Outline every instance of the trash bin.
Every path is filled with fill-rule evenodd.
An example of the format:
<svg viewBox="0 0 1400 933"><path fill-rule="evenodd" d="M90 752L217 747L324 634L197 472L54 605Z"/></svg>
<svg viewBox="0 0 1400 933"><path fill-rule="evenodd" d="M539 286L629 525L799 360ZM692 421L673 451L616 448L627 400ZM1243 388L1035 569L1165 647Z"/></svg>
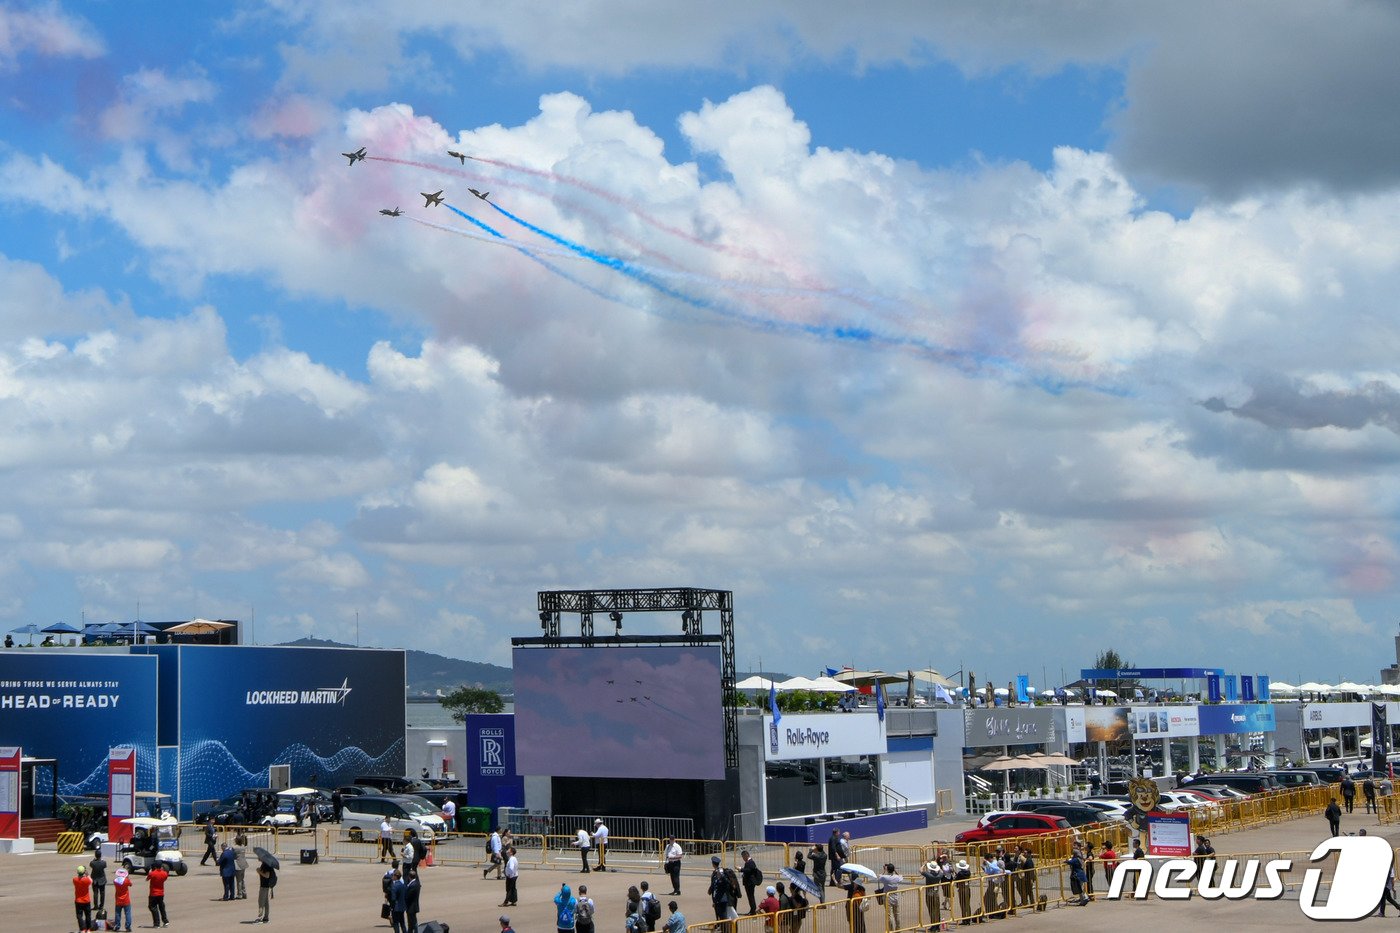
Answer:
<svg viewBox="0 0 1400 933"><path fill-rule="evenodd" d="M460 807L457 812L456 821L458 831L470 833L489 833L491 829L491 809L484 807L469 807Z"/></svg>

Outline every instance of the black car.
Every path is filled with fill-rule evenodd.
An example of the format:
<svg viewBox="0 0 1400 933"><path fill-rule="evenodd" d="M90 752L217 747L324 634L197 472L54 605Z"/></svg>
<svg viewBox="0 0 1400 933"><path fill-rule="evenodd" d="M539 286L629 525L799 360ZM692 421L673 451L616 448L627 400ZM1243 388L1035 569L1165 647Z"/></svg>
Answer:
<svg viewBox="0 0 1400 933"><path fill-rule="evenodd" d="M1073 827L1077 827L1106 821L1104 813L1099 809L1070 802L1066 803L1058 802L1052 804L1040 806L1034 812L1065 819Z"/></svg>
<svg viewBox="0 0 1400 933"><path fill-rule="evenodd" d="M354 778L354 784L374 787L386 794L418 794L419 792L434 789L426 782L415 778L386 775L367 775Z"/></svg>
<svg viewBox="0 0 1400 933"><path fill-rule="evenodd" d="M427 801L435 808L440 811L447 800L452 800L459 811L464 807L468 806L468 795L465 788L459 786L454 788L414 792L413 796Z"/></svg>
<svg viewBox="0 0 1400 933"><path fill-rule="evenodd" d="M1010 809L1018 811L1037 812L1051 807L1070 806L1076 805L1073 801L1058 799L1045 799L1036 798L1032 799L1019 800L1012 803Z"/></svg>

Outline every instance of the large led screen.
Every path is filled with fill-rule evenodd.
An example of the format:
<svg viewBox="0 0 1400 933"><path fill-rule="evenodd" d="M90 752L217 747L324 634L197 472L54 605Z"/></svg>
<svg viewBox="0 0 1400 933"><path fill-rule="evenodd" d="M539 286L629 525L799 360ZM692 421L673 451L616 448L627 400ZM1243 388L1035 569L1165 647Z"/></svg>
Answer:
<svg viewBox="0 0 1400 933"><path fill-rule="evenodd" d="M720 650L713 647L596 647L592 648L516 648L513 653L518 774L526 775L635 778L719 779L724 777L723 716L720 683Z"/></svg>

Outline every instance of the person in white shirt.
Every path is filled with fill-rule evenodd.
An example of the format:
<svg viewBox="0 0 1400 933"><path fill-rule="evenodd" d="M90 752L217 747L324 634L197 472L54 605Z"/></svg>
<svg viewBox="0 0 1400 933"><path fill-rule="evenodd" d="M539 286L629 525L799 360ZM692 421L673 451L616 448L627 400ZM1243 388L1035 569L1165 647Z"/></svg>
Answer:
<svg viewBox="0 0 1400 933"><path fill-rule="evenodd" d="M671 880L672 889L670 896L681 896L680 883L681 864L684 854L682 847L673 837L668 837L664 851L664 867Z"/></svg>
<svg viewBox="0 0 1400 933"><path fill-rule="evenodd" d="M518 877L518 862L514 846L505 850L504 873L506 891L504 903L500 906L518 906L518 899L517 883Z"/></svg>
<svg viewBox="0 0 1400 933"><path fill-rule="evenodd" d="M385 863L385 857L393 858L394 854L393 847L393 828L387 817L382 820L380 830L380 859L381 863Z"/></svg>
<svg viewBox="0 0 1400 933"><path fill-rule="evenodd" d="M582 866L581 873L590 873L589 858L588 853L592 845L592 838L586 828L580 828L577 832L577 838L575 844L580 851L582 862Z"/></svg>
<svg viewBox="0 0 1400 933"><path fill-rule="evenodd" d="M502 877L502 867L503 863L502 850L502 842L498 826L491 833L488 839L487 849L490 862L483 872L483 879L494 869L498 880Z"/></svg>
<svg viewBox="0 0 1400 933"><path fill-rule="evenodd" d="M450 798L444 802L442 810L446 830L449 832L454 831L455 827L456 803Z"/></svg>
<svg viewBox="0 0 1400 933"><path fill-rule="evenodd" d="M594 823L593 844L597 852L597 871L607 871L605 863L608 837L608 828L601 818L597 818Z"/></svg>

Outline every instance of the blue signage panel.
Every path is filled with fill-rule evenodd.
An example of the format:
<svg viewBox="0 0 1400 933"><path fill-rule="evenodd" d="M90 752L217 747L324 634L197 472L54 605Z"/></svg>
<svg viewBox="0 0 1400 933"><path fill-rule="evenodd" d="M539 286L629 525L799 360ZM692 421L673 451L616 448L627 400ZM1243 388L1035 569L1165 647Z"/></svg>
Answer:
<svg viewBox="0 0 1400 933"><path fill-rule="evenodd" d="M107 760L110 747L129 746L137 749L137 789L156 790L157 666L155 659L118 653L84 654L60 648L0 651L0 741L22 747L26 756L57 759L59 795L105 794L108 785ZM47 770L39 770L40 791L47 791Z"/></svg>
<svg viewBox="0 0 1400 933"><path fill-rule="evenodd" d="M471 806L495 807L523 807L523 778L516 774L514 716L509 714L469 714L466 718L466 745L467 755L466 782Z"/></svg>
<svg viewBox="0 0 1400 933"><path fill-rule="evenodd" d="M1249 703L1255 701L1254 678L1250 675L1240 675L1240 699L1244 702Z"/></svg>
<svg viewBox="0 0 1400 933"><path fill-rule="evenodd" d="M1235 702L1239 699L1236 675L1227 675L1223 678L1224 692L1224 697L1227 702Z"/></svg>
<svg viewBox="0 0 1400 933"><path fill-rule="evenodd" d="M1266 675L1256 675L1256 700L1259 702L1270 702L1270 678Z"/></svg>
<svg viewBox="0 0 1400 933"><path fill-rule="evenodd" d="M179 646L180 708L180 802L221 798L251 786L266 786L271 765L290 764L292 785L330 786L351 782L362 774L405 774L405 657L402 651L341 648L222 646Z"/></svg>
<svg viewBox="0 0 1400 933"><path fill-rule="evenodd" d="M1276 731L1274 707L1270 704L1224 704L1199 707L1200 735L1233 734Z"/></svg>
<svg viewBox="0 0 1400 933"><path fill-rule="evenodd" d="M1221 683L1221 675L1211 674L1206 679L1207 697L1208 703L1215 704L1221 702L1222 698Z"/></svg>
<svg viewBox="0 0 1400 933"><path fill-rule="evenodd" d="M1223 675L1224 671L1220 668L1140 668L1138 669L1081 669L1081 679L1088 680L1153 679L1167 680L1202 679L1212 674Z"/></svg>

